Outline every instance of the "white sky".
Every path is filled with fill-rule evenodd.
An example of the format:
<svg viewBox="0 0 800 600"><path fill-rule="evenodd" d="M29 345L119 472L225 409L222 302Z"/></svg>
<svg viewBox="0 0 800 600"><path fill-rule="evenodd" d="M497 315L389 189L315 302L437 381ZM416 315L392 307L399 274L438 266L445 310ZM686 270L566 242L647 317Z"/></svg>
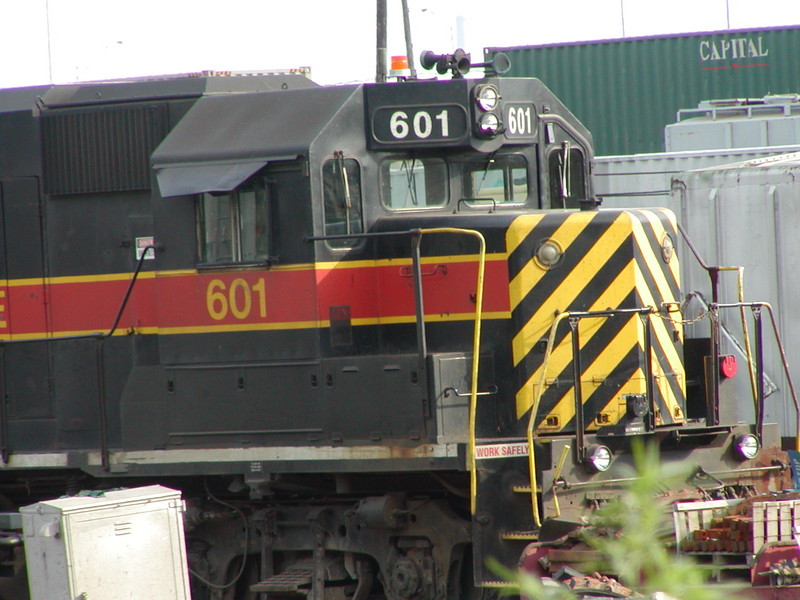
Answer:
<svg viewBox="0 0 800 600"><path fill-rule="evenodd" d="M252 71L311 66L313 79L322 85L375 79L375 0L163 0L0 0L0 88L90 80L213 70ZM800 0L409 0L415 60L424 49L451 53L460 42L478 63L486 46L509 46L674 33L800 24ZM389 0L389 56L405 53L400 0Z"/></svg>

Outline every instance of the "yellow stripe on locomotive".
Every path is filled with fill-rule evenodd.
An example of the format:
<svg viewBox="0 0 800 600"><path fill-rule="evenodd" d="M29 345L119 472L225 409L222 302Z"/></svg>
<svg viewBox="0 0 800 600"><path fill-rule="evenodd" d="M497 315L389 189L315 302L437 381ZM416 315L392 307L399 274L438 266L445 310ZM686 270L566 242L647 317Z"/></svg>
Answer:
<svg viewBox="0 0 800 600"><path fill-rule="evenodd" d="M579 338L581 372L580 381L584 423L589 430L618 427L629 433L640 432L642 414L648 412L652 426L678 424L685 420L686 392L682 355L683 331L676 308L679 301L679 264L673 250L677 235L674 215L666 209L577 211L519 216L511 225L506 236L510 273L509 294L515 333L512 343L513 362L517 379L516 414L521 420L540 396L536 427L541 434L574 430L576 409L573 381L573 334L567 318L558 327L552 352L546 353L548 337L558 314L580 312L583 317L573 325ZM648 396L648 367L652 376L652 397ZM641 315L630 309L652 308L652 313ZM647 361L648 327L651 358ZM611 316L585 316L600 311Z"/></svg>

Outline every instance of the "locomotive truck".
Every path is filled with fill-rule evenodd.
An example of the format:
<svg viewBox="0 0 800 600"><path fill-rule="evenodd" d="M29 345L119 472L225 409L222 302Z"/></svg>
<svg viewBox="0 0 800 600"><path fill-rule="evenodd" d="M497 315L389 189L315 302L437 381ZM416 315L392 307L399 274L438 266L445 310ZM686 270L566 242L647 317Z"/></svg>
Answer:
<svg viewBox="0 0 800 600"><path fill-rule="evenodd" d="M484 77L468 78L469 56L425 54L425 63L452 78L322 87L299 75L157 78L0 91L0 387L0 493L7 514L42 498L157 482L182 491L193 597L234 600L293 597L410 600L490 597L497 583L486 559L514 566L527 542L555 538L625 486L633 440L656 442L665 461L693 461L696 479L686 484L710 497L784 488L790 475L775 426L763 423L763 398L757 395L753 423L737 423L730 413L726 386L735 369L720 340L718 324L728 306L715 297L705 338L684 339L676 218L664 208L602 210L593 199L591 135L539 79L498 77L502 64L480 64ZM11 518L3 519L1 595L20 599L22 541Z"/></svg>

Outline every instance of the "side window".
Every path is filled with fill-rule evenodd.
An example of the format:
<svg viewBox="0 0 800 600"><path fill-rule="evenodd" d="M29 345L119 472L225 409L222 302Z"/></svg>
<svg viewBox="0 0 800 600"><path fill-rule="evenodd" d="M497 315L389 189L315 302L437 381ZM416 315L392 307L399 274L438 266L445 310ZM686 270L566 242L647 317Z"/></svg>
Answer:
<svg viewBox="0 0 800 600"><path fill-rule="evenodd" d="M206 264L227 264L261 262L268 260L270 256L270 231L268 194L264 180L259 178L244 184L232 192L219 194L203 193L198 200L198 234L199 262Z"/></svg>
<svg viewBox="0 0 800 600"><path fill-rule="evenodd" d="M338 155L323 164L322 173L325 235L346 235L363 233L362 205L361 190L360 168L358 162L354 159L346 159ZM332 248L352 248L361 242L357 239L339 239L327 241Z"/></svg>
<svg viewBox="0 0 800 600"><path fill-rule="evenodd" d="M471 200L494 200L497 204L524 203L527 199L529 191L527 162L524 156L515 154L490 156L481 161L472 161L465 163L463 188L466 197Z"/></svg>
<svg viewBox="0 0 800 600"><path fill-rule="evenodd" d="M564 144L560 149L553 149L548 158L548 165L550 185L551 208L579 208L579 200L586 199L585 162L583 152L578 148L571 148L568 144Z"/></svg>
<svg viewBox="0 0 800 600"><path fill-rule="evenodd" d="M444 206L448 200L448 172L446 162L440 158L413 158L406 157L389 159L381 163L381 178L383 194L383 203L387 208L395 210L405 210Z"/></svg>

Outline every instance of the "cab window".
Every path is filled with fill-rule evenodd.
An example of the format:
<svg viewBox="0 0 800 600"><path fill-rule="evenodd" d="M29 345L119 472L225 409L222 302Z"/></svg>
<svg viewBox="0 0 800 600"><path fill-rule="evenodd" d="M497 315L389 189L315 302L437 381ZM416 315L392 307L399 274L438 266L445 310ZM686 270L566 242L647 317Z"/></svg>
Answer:
<svg viewBox="0 0 800 600"><path fill-rule="evenodd" d="M549 154L548 160L549 166L551 208L578 208L580 200L586 199L587 193L586 187L584 154L580 149L565 145Z"/></svg>
<svg viewBox="0 0 800 600"><path fill-rule="evenodd" d="M490 155L482 160L465 162L463 187L465 199L474 204L484 200L493 201L498 204L521 204L527 200L529 192L527 161L523 155Z"/></svg>
<svg viewBox="0 0 800 600"><path fill-rule="evenodd" d="M232 192L224 193L203 193L198 202L198 234L199 262L206 264L245 263L263 262L268 260L270 255L270 231L268 197L265 181L261 177L244 184Z"/></svg>
<svg viewBox="0 0 800 600"><path fill-rule="evenodd" d="M324 223L325 235L329 236L358 234L363 233L362 202L360 167L356 160L337 155L323 164L322 172L323 184ZM333 248L352 248L361 242L357 239L341 239L328 240L328 244Z"/></svg>
<svg viewBox="0 0 800 600"><path fill-rule="evenodd" d="M448 170L444 159L434 157L422 158L403 157L388 159L381 164L381 179L383 194L383 202L386 207L393 210L409 210L445 206L448 201Z"/></svg>

